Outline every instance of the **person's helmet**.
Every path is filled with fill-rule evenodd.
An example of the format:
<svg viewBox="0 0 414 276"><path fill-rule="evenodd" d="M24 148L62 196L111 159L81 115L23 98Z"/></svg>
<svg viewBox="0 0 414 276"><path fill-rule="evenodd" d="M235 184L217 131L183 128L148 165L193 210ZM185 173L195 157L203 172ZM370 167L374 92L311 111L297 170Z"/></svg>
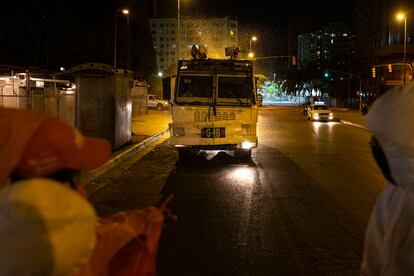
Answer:
<svg viewBox="0 0 414 276"><path fill-rule="evenodd" d="M96 233L95 229L97 218L95 211L91 204L69 188L53 180L45 178L33 178L17 182L0 190L0 275L10 276L19 275L75 275L88 260L92 253L96 242Z"/></svg>
<svg viewBox="0 0 414 276"><path fill-rule="evenodd" d="M405 186L410 184L414 185L414 125L413 121L414 115L414 83L404 87L395 88L382 95L374 102L367 115L366 127L372 134L374 138L372 145L377 148L373 152L377 162L388 180L396 185Z"/></svg>

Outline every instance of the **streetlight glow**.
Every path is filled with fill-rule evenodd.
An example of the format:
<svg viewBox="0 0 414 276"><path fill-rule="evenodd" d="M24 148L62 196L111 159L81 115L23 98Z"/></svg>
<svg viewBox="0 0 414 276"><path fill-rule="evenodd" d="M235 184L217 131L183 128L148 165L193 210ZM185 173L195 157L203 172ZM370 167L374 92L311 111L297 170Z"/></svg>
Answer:
<svg viewBox="0 0 414 276"><path fill-rule="evenodd" d="M401 12L399 12L398 14L397 12L396 19L399 21L401 21L405 19L405 14Z"/></svg>
<svg viewBox="0 0 414 276"><path fill-rule="evenodd" d="M254 53L253 52L249 52L248 55L248 56L250 59L254 58Z"/></svg>
<svg viewBox="0 0 414 276"><path fill-rule="evenodd" d="M128 9L124 9L123 8L122 13L126 15L129 14L129 10Z"/></svg>

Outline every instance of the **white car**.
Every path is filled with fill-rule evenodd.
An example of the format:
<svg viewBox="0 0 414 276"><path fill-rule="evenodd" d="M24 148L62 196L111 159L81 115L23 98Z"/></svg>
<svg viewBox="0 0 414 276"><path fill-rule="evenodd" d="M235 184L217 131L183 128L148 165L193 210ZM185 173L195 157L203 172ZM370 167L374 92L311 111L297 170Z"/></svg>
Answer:
<svg viewBox="0 0 414 276"><path fill-rule="evenodd" d="M148 108L155 108L158 110L162 110L170 108L168 107L170 106L168 101L166 100L162 100L159 96L151 94L148 94L147 105Z"/></svg>
<svg viewBox="0 0 414 276"><path fill-rule="evenodd" d="M308 120L317 121L332 121L334 120L334 116L332 111L331 110L328 105L324 104L311 104L307 109L307 116Z"/></svg>

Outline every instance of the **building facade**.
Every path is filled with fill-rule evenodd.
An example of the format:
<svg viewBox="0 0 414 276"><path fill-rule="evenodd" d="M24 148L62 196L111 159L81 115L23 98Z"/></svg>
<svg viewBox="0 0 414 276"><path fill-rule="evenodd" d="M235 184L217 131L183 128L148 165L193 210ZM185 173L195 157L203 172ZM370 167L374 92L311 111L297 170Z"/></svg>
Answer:
<svg viewBox="0 0 414 276"><path fill-rule="evenodd" d="M298 57L297 61L298 69L302 69L306 67L307 64L316 62L316 37L315 33L304 33L299 35L298 36Z"/></svg>
<svg viewBox="0 0 414 276"><path fill-rule="evenodd" d="M177 64L177 59L182 58L191 58L191 47L194 45L201 45L207 48L207 56L210 58L225 58L225 47L237 46L238 26L236 17L210 18L190 18L186 17L181 19L179 28L177 28L177 18L154 18L150 19L151 30L153 41L153 45L156 52L158 71L165 71L173 64ZM179 52L177 54L177 47Z"/></svg>
<svg viewBox="0 0 414 276"><path fill-rule="evenodd" d="M414 9L413 2L408 0L403 1L383 0L356 0L355 5L354 20L356 39L356 48L357 54L363 65L363 80L367 85L367 89L376 94L380 94L391 88L392 86L404 84L404 68L406 69L406 83L412 81L412 73L414 53ZM399 12L404 12L406 15L406 33L404 26L404 21L398 22L395 15ZM405 53L406 57L404 66L404 35L406 38L406 48Z"/></svg>
<svg viewBox="0 0 414 276"><path fill-rule="evenodd" d="M305 68L307 64L312 64L316 66L318 70L332 69L349 71L349 65L352 61L355 53L354 44L354 35L349 27L344 24L328 24L315 31L310 33L303 33L298 36L298 64L299 68Z"/></svg>

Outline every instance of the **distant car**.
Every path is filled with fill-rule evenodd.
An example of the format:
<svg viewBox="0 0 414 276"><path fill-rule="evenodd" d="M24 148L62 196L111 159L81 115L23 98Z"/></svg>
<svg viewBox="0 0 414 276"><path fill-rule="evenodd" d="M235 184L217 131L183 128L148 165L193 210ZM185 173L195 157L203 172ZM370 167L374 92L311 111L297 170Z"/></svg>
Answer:
<svg viewBox="0 0 414 276"><path fill-rule="evenodd" d="M307 116L308 120L317 121L333 121L334 119L334 115L328 105L324 104L311 104L307 109Z"/></svg>
<svg viewBox="0 0 414 276"><path fill-rule="evenodd" d="M154 108L158 110L162 110L170 108L168 107L170 106L168 101L166 100L161 99L159 96L151 94L148 94L147 107L150 108Z"/></svg>

